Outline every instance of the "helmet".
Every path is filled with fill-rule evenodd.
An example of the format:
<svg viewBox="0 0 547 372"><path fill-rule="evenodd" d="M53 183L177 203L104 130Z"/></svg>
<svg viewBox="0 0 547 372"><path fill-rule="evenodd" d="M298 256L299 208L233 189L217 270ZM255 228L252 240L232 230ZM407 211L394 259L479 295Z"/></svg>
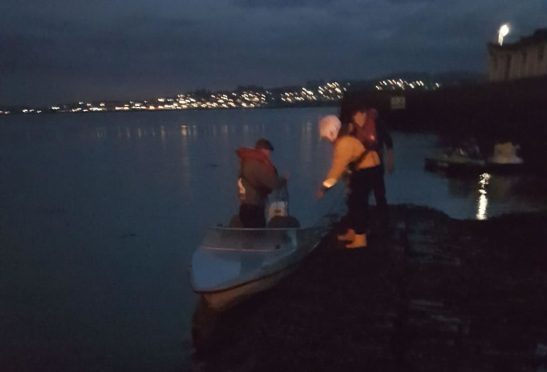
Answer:
<svg viewBox="0 0 547 372"><path fill-rule="evenodd" d="M338 117L334 115L329 115L320 119L319 124L319 130L320 138L324 138L332 142L337 138L339 131L341 127L341 123Z"/></svg>

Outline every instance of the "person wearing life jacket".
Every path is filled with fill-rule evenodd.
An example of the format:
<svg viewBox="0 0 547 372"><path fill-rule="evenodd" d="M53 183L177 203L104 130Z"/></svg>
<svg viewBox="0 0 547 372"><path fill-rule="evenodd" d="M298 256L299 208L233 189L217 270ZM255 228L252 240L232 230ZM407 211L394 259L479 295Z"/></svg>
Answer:
<svg viewBox="0 0 547 372"><path fill-rule="evenodd" d="M240 172L238 180L239 198L240 202L239 217L243 227L256 228L266 227L265 211L265 207L268 195L275 189L283 187L286 183L286 179L279 176L275 167L271 160L271 153L274 149L271 143L266 138L261 138L256 143L254 148L239 148L236 153L240 160Z"/></svg>
<svg viewBox="0 0 547 372"><path fill-rule="evenodd" d="M374 108L369 108L366 113L367 118L364 124L350 122L351 133L355 135L363 144L368 150L373 150L378 153L380 160L380 172L374 172L370 180L376 203L378 220L380 229L386 231L388 227L388 220L389 220L384 177L385 172L392 173L394 168L393 147L393 141L389 133L382 124L378 122L378 111ZM383 152L385 146L386 150L386 157L384 160Z"/></svg>
<svg viewBox="0 0 547 372"><path fill-rule="evenodd" d="M379 154L375 151L366 148L356 136L344 133L341 129L341 123L337 116L330 115L321 119L319 123L320 136L333 144L333 156L331 166L316 195L318 198L322 198L327 191L337 184L340 179L347 170L351 169L349 180L349 191L346 202L348 207L347 218L348 230L346 234L349 242L345 245L347 249L367 247L367 238L366 233L368 222L368 198L371 191L371 180L377 173L381 171ZM367 118L367 108L363 105L353 107L350 117L356 125L364 125Z"/></svg>

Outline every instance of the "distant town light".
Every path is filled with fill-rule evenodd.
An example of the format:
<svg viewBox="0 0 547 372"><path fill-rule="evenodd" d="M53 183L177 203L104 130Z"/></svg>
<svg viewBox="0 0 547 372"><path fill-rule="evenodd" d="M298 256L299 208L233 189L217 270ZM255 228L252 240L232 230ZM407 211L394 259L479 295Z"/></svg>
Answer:
<svg viewBox="0 0 547 372"><path fill-rule="evenodd" d="M504 37L508 35L510 31L509 25L508 24L504 24L499 28L498 33L498 43L500 46L503 45L503 41Z"/></svg>

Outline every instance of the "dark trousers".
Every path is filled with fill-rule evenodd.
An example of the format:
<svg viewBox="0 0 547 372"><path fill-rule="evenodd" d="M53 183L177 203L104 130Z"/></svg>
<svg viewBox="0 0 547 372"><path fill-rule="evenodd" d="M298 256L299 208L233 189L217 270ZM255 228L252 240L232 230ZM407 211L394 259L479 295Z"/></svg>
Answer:
<svg viewBox="0 0 547 372"><path fill-rule="evenodd" d="M372 187L375 198L377 214L377 218L379 227L383 230L387 229L389 220L388 209L384 179L384 173L385 173L383 164L379 166L374 168L380 168L378 172L375 172L372 178Z"/></svg>
<svg viewBox="0 0 547 372"><path fill-rule="evenodd" d="M243 226L249 228L262 228L266 226L265 213L264 206L260 206L249 204L241 204L239 211L239 217Z"/></svg>
<svg viewBox="0 0 547 372"><path fill-rule="evenodd" d="M349 194L347 200L347 207L348 211L344 223L346 227L354 229L357 234L365 234L370 224L369 205L369 196L372 190L374 190L376 201L381 210L387 211L387 202L385 196L385 187L383 179L383 171L381 166L364 169L355 172L350 176L349 189Z"/></svg>

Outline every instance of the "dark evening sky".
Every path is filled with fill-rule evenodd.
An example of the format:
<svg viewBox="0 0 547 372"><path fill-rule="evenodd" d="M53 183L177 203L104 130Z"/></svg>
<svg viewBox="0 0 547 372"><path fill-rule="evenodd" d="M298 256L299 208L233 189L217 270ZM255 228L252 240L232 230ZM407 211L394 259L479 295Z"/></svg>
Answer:
<svg viewBox="0 0 547 372"><path fill-rule="evenodd" d="M438 72L457 70L486 72L486 43L495 40L498 27L506 21L513 27L508 42L530 34L536 29L547 27L547 0L245 0L2 0L0 4L0 106L14 104L44 105L80 100L141 98L173 95L199 88L232 89L239 85L258 85L269 87L304 83L309 80L330 79L367 79L399 71Z"/></svg>

